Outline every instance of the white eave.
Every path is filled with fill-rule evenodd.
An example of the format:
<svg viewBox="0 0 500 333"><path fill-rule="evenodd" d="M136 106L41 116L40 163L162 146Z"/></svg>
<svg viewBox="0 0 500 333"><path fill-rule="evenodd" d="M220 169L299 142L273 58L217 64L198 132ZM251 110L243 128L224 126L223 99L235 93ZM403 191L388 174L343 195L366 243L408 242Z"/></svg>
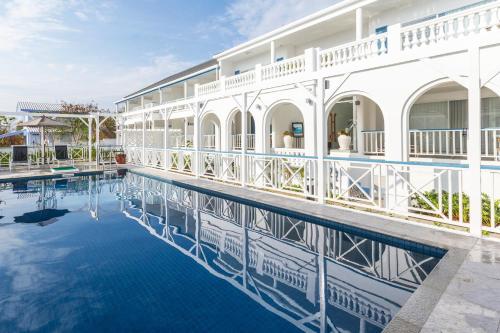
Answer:
<svg viewBox="0 0 500 333"><path fill-rule="evenodd" d="M270 43L271 41L279 39L309 27L316 25L320 23L356 10L356 9L376 2L380 0L344 0L327 8L316 12L303 18L290 23L265 34L238 45L234 47L215 55L214 58L220 61L244 52L256 47Z"/></svg>

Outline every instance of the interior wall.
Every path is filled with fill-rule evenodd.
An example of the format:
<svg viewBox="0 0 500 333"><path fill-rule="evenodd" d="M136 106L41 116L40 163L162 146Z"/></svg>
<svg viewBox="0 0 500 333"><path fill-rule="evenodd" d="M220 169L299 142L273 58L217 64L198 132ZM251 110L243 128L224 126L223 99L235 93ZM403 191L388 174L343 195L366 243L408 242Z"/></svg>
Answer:
<svg viewBox="0 0 500 333"><path fill-rule="evenodd" d="M303 117L299 109L294 105L290 103L284 103L277 106L272 110L270 115L271 119L268 123L266 131L271 131L266 133L272 134L274 148L284 148L283 136L283 132L292 130L292 122L300 122L304 123ZM308 135L304 131L304 135Z"/></svg>

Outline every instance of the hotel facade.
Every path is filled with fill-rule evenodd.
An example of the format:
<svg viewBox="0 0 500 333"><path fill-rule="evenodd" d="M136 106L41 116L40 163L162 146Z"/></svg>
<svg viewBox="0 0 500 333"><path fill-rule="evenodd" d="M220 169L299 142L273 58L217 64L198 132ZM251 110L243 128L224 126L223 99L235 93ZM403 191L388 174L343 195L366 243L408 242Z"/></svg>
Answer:
<svg viewBox="0 0 500 333"><path fill-rule="evenodd" d="M123 146L129 163L309 200L397 218L412 223L424 223L436 228L458 229L475 236L498 234L500 230L500 154L500 1L413 0L344 0L330 7L218 54L213 59L148 86L117 101L118 143Z"/></svg>

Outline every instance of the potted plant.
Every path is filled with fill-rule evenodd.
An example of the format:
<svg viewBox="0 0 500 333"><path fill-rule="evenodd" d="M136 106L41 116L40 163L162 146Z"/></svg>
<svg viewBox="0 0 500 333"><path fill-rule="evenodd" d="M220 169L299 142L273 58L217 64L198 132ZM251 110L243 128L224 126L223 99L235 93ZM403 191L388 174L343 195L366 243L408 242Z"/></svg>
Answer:
<svg viewBox="0 0 500 333"><path fill-rule="evenodd" d="M338 134L338 138L337 138L339 145L339 149L344 151L349 150L350 150L351 138L351 137L347 131L345 130L341 130Z"/></svg>
<svg viewBox="0 0 500 333"><path fill-rule="evenodd" d="M126 164L126 154L122 151L117 151L115 155L115 159L117 164Z"/></svg>
<svg viewBox="0 0 500 333"><path fill-rule="evenodd" d="M284 132L283 133L283 140L285 148L289 149L293 148L293 137L291 132L290 131L286 131Z"/></svg>

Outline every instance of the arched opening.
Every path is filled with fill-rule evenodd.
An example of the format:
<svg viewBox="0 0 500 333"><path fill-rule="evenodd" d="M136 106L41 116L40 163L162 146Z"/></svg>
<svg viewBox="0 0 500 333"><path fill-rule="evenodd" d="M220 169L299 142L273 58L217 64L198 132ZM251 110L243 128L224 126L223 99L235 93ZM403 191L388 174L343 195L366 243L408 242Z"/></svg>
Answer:
<svg viewBox="0 0 500 333"><path fill-rule="evenodd" d="M203 148L207 149L211 149L220 150L220 137L221 127L219 119L214 113L209 113L205 115L202 121L201 128L201 144Z"/></svg>
<svg viewBox="0 0 500 333"><path fill-rule="evenodd" d="M242 112L239 110L237 110L231 114L229 121L230 134L229 143L231 150L242 150ZM247 111L247 127L246 131L247 133L246 138L247 146L247 150L255 150L255 122L253 117L251 113Z"/></svg>
<svg viewBox="0 0 500 333"><path fill-rule="evenodd" d="M169 146L175 148L180 148L193 147L194 123L194 117L187 117L183 118L169 119Z"/></svg>
<svg viewBox="0 0 500 333"><path fill-rule="evenodd" d="M330 154L343 153L347 152L356 153L367 155L383 155L385 151L384 120L383 114L380 108L375 102L368 98L360 95L354 95L341 98L330 109L327 117L327 147Z"/></svg>
<svg viewBox="0 0 500 333"><path fill-rule="evenodd" d="M429 89L416 100L410 108L407 119L408 123L408 154L410 158L454 159L458 160L467 158L468 114L468 90L455 82L449 82L440 84ZM500 147L500 99L494 92L484 87L481 91L481 152L484 159L497 160Z"/></svg>
<svg viewBox="0 0 500 333"><path fill-rule="evenodd" d="M269 152L281 154L299 154L303 153L305 146L305 131L304 118L300 109L292 103L284 102L272 107L266 118L265 129L266 150Z"/></svg>

